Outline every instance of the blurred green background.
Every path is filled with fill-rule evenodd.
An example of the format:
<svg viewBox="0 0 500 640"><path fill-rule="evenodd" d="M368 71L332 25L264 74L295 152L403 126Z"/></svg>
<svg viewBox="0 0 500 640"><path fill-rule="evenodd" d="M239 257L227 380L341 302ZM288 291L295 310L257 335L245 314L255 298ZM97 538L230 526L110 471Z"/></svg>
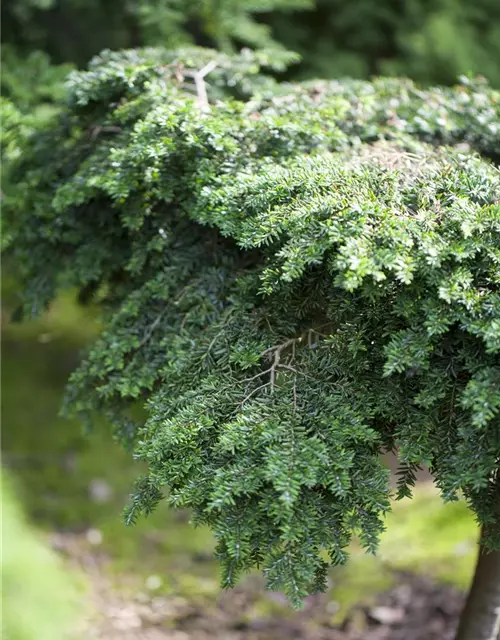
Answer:
<svg viewBox="0 0 500 640"><path fill-rule="evenodd" d="M12 266L4 263L2 301L2 408L3 454L3 521L4 557L2 561L4 636L7 640L78 638L155 638L132 630L150 619L152 627L177 628L180 620L199 615L219 627L223 616L236 629L251 619L294 618L282 600L263 592L259 578L251 575L239 590L221 596L209 531L191 528L188 514L173 514L162 508L130 529L125 527L120 516L137 470L129 455L118 447L105 424L96 424L92 433L84 434L79 424L57 417L64 386L82 351L99 329L96 311L79 307L70 291L41 318L21 324L9 322L17 303L17 287ZM4 0L1 86L6 118L43 118L64 94L63 79L71 68L83 66L102 49L157 45L172 47L192 42L229 51L243 46L290 49L301 53L302 61L287 72L286 79L351 76L364 78L379 74L409 76L424 84L452 84L460 74L485 75L493 86L500 87L500 2L496 0L356 0L127 0ZM350 566L332 573L332 587L322 600L315 621L340 620L351 605L370 600L395 580L395 571L409 570L466 587L475 557L476 526L464 503L443 504L429 482L417 487L415 500L395 504L377 558L365 557L354 544ZM4 159L19 152L7 126L2 135ZM155 619L155 601L171 612ZM4 231L2 246L8 243L8 234ZM53 554L50 545L63 553Z"/></svg>
<svg viewBox="0 0 500 640"><path fill-rule="evenodd" d="M154 45L173 47L190 43L226 50L238 49L244 46L290 49L301 54L302 62L289 70L289 78L319 77L326 78L349 76L364 78L374 75L393 75L408 76L426 84L451 84L462 74L485 75L494 86L500 86L500 3L495 0L355 0L5 0L2 4L3 44L2 92L4 97L10 97L20 106L29 107L42 100L50 100L58 80L67 72L67 65L85 66L90 58L105 48L115 49Z"/></svg>

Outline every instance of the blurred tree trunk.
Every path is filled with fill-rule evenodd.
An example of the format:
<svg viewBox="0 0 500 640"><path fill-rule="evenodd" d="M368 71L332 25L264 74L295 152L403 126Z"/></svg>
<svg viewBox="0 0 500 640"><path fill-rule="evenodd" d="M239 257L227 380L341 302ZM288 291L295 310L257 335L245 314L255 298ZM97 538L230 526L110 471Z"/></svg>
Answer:
<svg viewBox="0 0 500 640"><path fill-rule="evenodd" d="M500 640L500 550L492 552L487 552L482 544L483 532L481 537L478 557L472 584L461 617L457 634L456 640Z"/></svg>

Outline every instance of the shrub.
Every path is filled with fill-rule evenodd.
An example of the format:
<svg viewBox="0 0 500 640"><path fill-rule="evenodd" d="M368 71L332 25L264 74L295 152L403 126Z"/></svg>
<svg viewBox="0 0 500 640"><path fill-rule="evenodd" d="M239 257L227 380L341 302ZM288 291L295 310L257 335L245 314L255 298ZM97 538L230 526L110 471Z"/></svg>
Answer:
<svg viewBox="0 0 500 640"><path fill-rule="evenodd" d="M59 287L79 286L82 299L97 298L107 315L106 328L70 381L65 407L91 421L95 412L107 414L119 436L150 469L138 483L125 518L132 523L140 512L149 513L166 494L170 506L192 508L194 521L210 525L217 539L225 586L233 585L241 572L260 565L271 589L282 589L297 607L306 594L325 588L327 565L346 562L346 549L354 533L368 551L375 551L391 495L380 452L398 448L401 467L398 497L409 496L418 465L429 464L446 501L463 494L484 527L484 546L499 547L498 484L500 385L500 174L495 163L500 156L500 94L481 82L464 81L454 88L422 90L409 81L391 80L278 84L263 73L270 62L263 54L234 57L198 50L177 53L149 50L105 55L92 61L89 71L71 75L67 103L58 121L29 138L16 170L18 184L9 215L14 235L12 251L25 276L25 312L36 313L49 305ZM138 400L146 402L147 421L135 424L132 409ZM192 76L208 64L214 70L203 80Z"/></svg>

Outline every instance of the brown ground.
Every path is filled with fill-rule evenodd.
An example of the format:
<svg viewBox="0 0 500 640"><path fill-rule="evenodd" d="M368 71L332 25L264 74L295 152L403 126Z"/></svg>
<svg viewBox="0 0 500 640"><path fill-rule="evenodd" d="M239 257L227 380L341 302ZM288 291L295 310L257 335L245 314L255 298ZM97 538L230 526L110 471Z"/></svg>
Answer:
<svg viewBox="0 0 500 640"><path fill-rule="evenodd" d="M167 596L156 597L140 591L133 583L118 585L111 583L105 572L105 559L89 549L76 534L56 534L52 539L53 546L86 574L90 583L90 614L77 636L80 640L288 640L292 639L315 640L452 640L463 601L463 595L453 588L437 584L423 578L404 573L398 575L397 586L380 596L377 603L370 607L358 607L353 609L341 627L332 623L331 601L325 596L312 596L308 598L302 611L291 616L276 614L260 614L255 604L261 591L261 584L249 578L243 586L222 594L217 603L195 603L179 597ZM280 601L280 594L269 594L270 598Z"/></svg>

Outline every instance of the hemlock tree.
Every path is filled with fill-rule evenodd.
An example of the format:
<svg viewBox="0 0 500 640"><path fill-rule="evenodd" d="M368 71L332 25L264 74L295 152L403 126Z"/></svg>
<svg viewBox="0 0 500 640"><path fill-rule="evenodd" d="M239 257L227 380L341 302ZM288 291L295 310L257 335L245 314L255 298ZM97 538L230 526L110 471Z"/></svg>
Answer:
<svg viewBox="0 0 500 640"><path fill-rule="evenodd" d="M445 500L466 499L482 527L480 560L458 635L461 640L490 640L499 621L500 548L500 204L500 95L483 83L466 81L455 88L422 90L405 80L277 84L264 69L278 64L263 53L232 57L196 49L176 53L158 50L106 53L69 79L68 99L57 118L26 138L20 158L9 167L9 184L17 184L7 214L13 256L24 277L24 313L41 313L61 287L78 287L83 301L93 298L103 306L105 329L69 383L65 407L90 422L95 412L107 414L122 441L148 464L149 474L139 480L125 518L130 523L165 499L171 506L192 509L194 522L208 524L215 534L225 587L233 585L241 573L261 566L269 588L283 590L296 607L308 593L324 590L328 565L344 563L353 533L370 553L375 551L391 499L387 473L379 454L397 448L401 466L398 497L410 496L418 465L429 465ZM134 405L146 401L146 422L134 422Z"/></svg>

